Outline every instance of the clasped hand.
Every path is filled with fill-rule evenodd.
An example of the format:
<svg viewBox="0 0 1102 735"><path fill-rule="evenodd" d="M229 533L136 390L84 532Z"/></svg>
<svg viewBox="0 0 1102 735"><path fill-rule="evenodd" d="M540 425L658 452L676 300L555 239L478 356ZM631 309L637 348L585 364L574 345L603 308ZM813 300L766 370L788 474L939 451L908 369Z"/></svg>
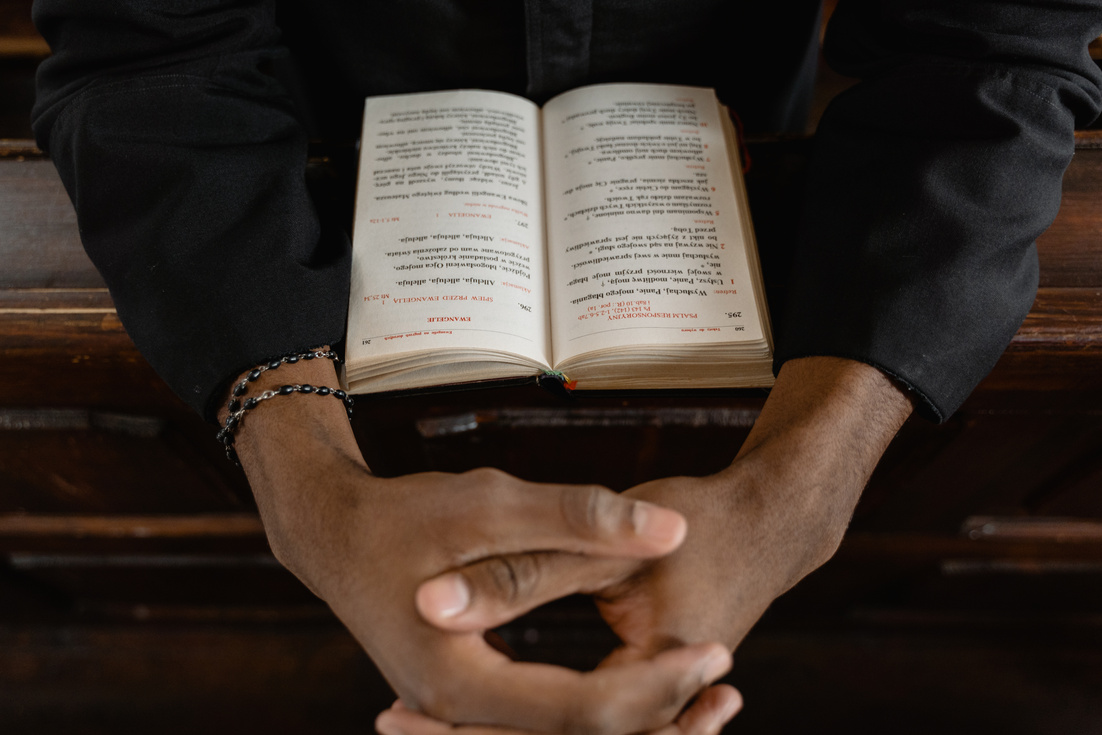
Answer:
<svg viewBox="0 0 1102 735"><path fill-rule="evenodd" d="M615 735L658 729L676 720L687 702L730 670L730 652L721 642L649 640L645 628L656 611L634 614L639 605L618 606L613 595L604 609L636 637L594 672L578 672L556 666L512 661L486 643L483 632L552 599L577 592L595 594L627 589L652 560L665 556L683 543L686 520L675 512L598 487L526 483L496 470L484 469L457 475L430 473L388 480L359 476L360 492L349 485L342 514L345 538L331 538L342 550L339 568L328 562L324 572L301 571L362 644L406 705L379 719L383 733L408 733L444 726L414 711L448 722L545 732L587 732ZM732 687L716 687L681 717L683 724L700 723L692 732L707 733L733 714L738 698ZM295 560L281 557L296 572Z"/></svg>
<svg viewBox="0 0 1102 735"><path fill-rule="evenodd" d="M737 708L738 695L730 686L708 687L730 669L730 650L717 636L639 636L650 624L662 620L668 601L657 598L644 615L644 606L617 603L654 560L669 556L686 538L686 518L674 511L599 487L529 483L495 470L483 469L461 474L427 473L383 480L369 472L338 402L287 399L253 413L238 431L237 449L255 495L270 544L277 558L328 604L365 649L406 705L381 716L379 729L415 735L419 728L451 728L443 722L552 733L575 732L616 735L659 729L670 725L704 735ZM482 632L553 598L578 592L608 594L606 613L620 634L637 636L594 672L579 672L556 666L512 661L487 643ZM331 366L296 365L301 381L325 385ZM467 583L457 587L455 572Z"/></svg>
<svg viewBox="0 0 1102 735"><path fill-rule="evenodd" d="M477 735L484 731L577 732L614 735L657 730L665 735L711 735L736 713L741 701L733 687L713 684L730 668L730 652L774 598L834 554L862 488L888 442L912 410L909 399L875 368L834 358L809 358L786 363L751 435L728 470L706 478L670 478L641 485L621 495L596 486L538 485L489 469L456 475L430 473L383 480L370 474L338 402L275 401L239 431L238 447L275 556L331 606L383 672L403 702L381 715L376 725L384 735L441 735L454 729ZM552 666L511 661L486 643L482 633L553 598L578 592L593 594L605 619L624 643L596 671L582 673ZM316 385L325 376L306 375Z"/></svg>
<svg viewBox="0 0 1102 735"><path fill-rule="evenodd" d="M727 643L700 634L708 629L655 631L651 626L670 622L662 608L671 606L673 589L642 591L660 586L654 563L672 554L685 539L686 524L683 515L635 497L621 496L596 486L534 485L490 469L454 476L415 476L404 481L447 482L452 503L427 525L448 527L448 542L467 549L440 560L449 570L415 589L415 617L430 624L431 647L450 652L435 671L436 682L396 688L405 703L380 716L377 727L386 735L430 735L454 729L446 723L470 723L459 729L474 733L490 725L542 732L628 733L663 728L702 735L716 731L737 712L740 700L732 686L710 686L731 667ZM580 592L598 596L600 610L625 642L595 672L581 673L550 666L512 662L486 645L482 633L554 598ZM684 714L680 710L696 695L701 695ZM413 707L439 720L415 713Z"/></svg>

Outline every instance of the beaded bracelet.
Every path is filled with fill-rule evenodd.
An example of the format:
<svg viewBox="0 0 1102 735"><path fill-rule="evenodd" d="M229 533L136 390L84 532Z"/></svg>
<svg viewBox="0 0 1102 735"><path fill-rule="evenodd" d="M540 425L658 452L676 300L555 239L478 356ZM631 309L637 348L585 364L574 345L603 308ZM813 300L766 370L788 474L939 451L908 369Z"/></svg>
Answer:
<svg viewBox="0 0 1102 735"><path fill-rule="evenodd" d="M254 408L262 401L281 395L289 395L294 393L313 394L321 396L334 395L344 403L349 420L351 420L353 399L342 390L334 389L324 386L316 387L309 384L282 385L278 390L267 390L257 396L241 400L248 390L249 384L256 381L265 371L277 369L283 364L294 364L301 360L330 359L339 362L339 356L332 350L323 350L319 349L275 359L250 371L234 388L228 406L229 414L222 428L216 436L225 448L227 458L241 466L235 449L235 430L240 424L245 413Z"/></svg>
<svg viewBox="0 0 1102 735"><path fill-rule="evenodd" d="M288 384L276 389L266 390L259 395L245 399L239 408L228 416L223 427L217 434L217 438L224 446L227 458L239 466L241 465L234 447L235 441L235 431L241 423L246 412L254 408L262 402L281 395L289 395L294 393L311 394L322 396L332 395L341 400L345 407L347 415L351 422L352 415L353 398L344 391L323 386L318 387L308 384Z"/></svg>
<svg viewBox="0 0 1102 735"><path fill-rule="evenodd" d="M307 352L282 357L256 367L251 371L234 387L228 407L232 414L240 408L241 403L238 399L247 392L249 383L254 382L266 371L279 368L283 364L295 364L301 360L324 359L329 359L339 363L339 356L332 350L313 349Z"/></svg>

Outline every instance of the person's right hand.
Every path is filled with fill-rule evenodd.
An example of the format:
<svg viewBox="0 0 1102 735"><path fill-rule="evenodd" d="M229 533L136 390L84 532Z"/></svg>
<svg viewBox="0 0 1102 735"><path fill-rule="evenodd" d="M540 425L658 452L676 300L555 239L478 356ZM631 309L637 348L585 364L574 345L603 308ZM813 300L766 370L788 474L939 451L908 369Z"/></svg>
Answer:
<svg viewBox="0 0 1102 735"><path fill-rule="evenodd" d="M660 728L675 720L687 702L730 669L730 653L718 642L672 648L644 661L584 673L548 665L513 662L487 644L481 631L446 632L427 624L417 612L415 598L419 584L445 571L488 557L511 560L497 567L501 575L537 579L542 558L560 552L583 555L591 562L561 594L594 590L610 585L635 568L638 559L659 557L678 547L685 534L685 520L673 511L623 497L598 486L546 485L525 482L497 470L481 469L459 475L432 473L389 479L374 478L363 461L339 401L329 397L295 394L275 398L249 412L238 430L237 450L254 491L271 545L278 559L324 599L367 651L407 706L448 722L476 723L552 733L581 731L617 735ZM262 376L273 381L335 385L331 367L318 360Z"/></svg>

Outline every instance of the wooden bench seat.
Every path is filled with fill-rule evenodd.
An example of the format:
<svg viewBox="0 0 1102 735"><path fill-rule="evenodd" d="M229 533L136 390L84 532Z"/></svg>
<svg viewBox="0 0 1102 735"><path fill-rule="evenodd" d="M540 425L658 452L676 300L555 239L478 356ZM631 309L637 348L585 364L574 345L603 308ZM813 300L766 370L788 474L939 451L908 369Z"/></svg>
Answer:
<svg viewBox="0 0 1102 735"><path fill-rule="evenodd" d="M221 513L249 510L249 495L240 473L223 461L207 427L167 390L134 348L116 316L106 289L80 246L72 208L49 161L27 141L0 142L0 255L5 263L0 282L0 430L9 438L0 454L15 488L0 498L0 512ZM569 404L526 390L362 402L356 423L372 465L385 475L430 469L456 470L491 462L536 479L597 479L618 488L672 471L696 474L721 468L746 433L762 399L760 391L678 396L647 395L582 397ZM910 467L927 450L944 458L986 428L954 436L954 426L980 424L999 435L1003 414L1037 413L1030 441L1043 443L1053 416L1098 423L1102 408L1102 209L1097 203L1102 187L1102 133L1080 133L1078 151L1066 176L1063 206L1054 225L1038 243L1043 279L1034 307L995 370L950 424L939 429L913 420L878 475L893 476L892 462ZM580 442L570 477L560 462L525 451L522 441L556 441L566 430L592 441L589 455ZM803 142L754 143L757 168L768 172L771 161L800 153ZM610 441L631 460L615 471L602 461ZM955 483L931 473L929 460L917 472L922 482ZM38 462L13 458L31 453L36 443L47 449ZM750 189L772 186L765 174L751 174ZM617 432L607 432L609 411L621 411ZM1006 509L1018 508L1015 498L1028 490L1008 491ZM651 451L656 442L673 442L672 450ZM1037 462L1086 462L1090 460L1038 458ZM957 517L955 522L990 508L977 507ZM173 467L169 474L150 472L154 466ZM1093 478L1102 467L1079 468Z"/></svg>
<svg viewBox="0 0 1102 735"><path fill-rule="evenodd" d="M109 294L80 246L73 211L51 163L26 138L34 64L49 52L29 22L30 0L0 0L0 662L0 731L167 732L313 731L362 732L392 697L377 672L328 611L271 557L243 475L227 463L207 426L170 392L136 351L116 316ZM1102 728L1102 635L1102 148L1102 132L1080 132L1058 219L1038 242L1042 283L1032 310L993 372L945 426L910 420L877 469L837 557L777 602L739 650L733 677L749 704L736 723L738 732L976 732L1093 732ZM764 401L761 391L595 396L570 401L526 389L359 402L354 426L373 468L386 474L495 465L532 479L594 481L621 488L661 475L712 472L730 461ZM502 635L524 655L577 666L592 664L612 642L582 602L570 599L505 628ZM778 196L806 153L806 141L755 142L751 194L765 200ZM754 209L763 240L783 241L786 210ZM327 168L319 157L311 169L325 180Z"/></svg>
<svg viewBox="0 0 1102 735"><path fill-rule="evenodd" d="M52 166L28 141L0 141L0 250L5 266L0 276L0 347L7 359L0 375L0 406L43 405L87 405L167 410L178 405L152 375L121 329L103 282L81 249L72 208ZM978 391L1017 389L1032 391L1072 390L1102 399L1102 211L1098 199L1102 186L1102 132L1081 133L1077 154L1066 176L1063 204L1057 220L1038 242L1042 280L1035 305L993 374ZM43 370L53 376L51 394L31 390L26 378Z"/></svg>
<svg viewBox="0 0 1102 735"><path fill-rule="evenodd" d="M0 696L0 716L16 723L85 722L97 711L111 732L142 731L166 715L192 728L210 711L249 713L250 723L306 723L334 732L353 731L390 702L390 694L352 639L340 630L329 612L271 558L242 474L225 461L207 426L171 394L137 353L114 313L109 295L80 247L71 206L49 161L23 140L0 143L0 455L0 656L18 663L15 673L0 668L0 688L34 703L86 697L71 716L51 704L24 709ZM921 709L937 730L966 706L1040 722L1086 705L1102 680L1063 663L1072 654L1102 671L1102 648L1089 642L1102 604L1102 211L1102 151L1094 134L1084 134L1066 181L1063 209L1039 244L1043 280L1033 309L997 367L954 418L939 428L917 419L907 424L877 470L838 556L779 601L742 647L733 681L762 712L739 719L744 732L777 732L779 696L818 702L815 720L864 733L841 702L856 700L893 711L913 711L914 700L897 692L917 679L936 702ZM763 399L760 391L602 396L570 401L525 389L361 402L355 424L373 467L388 473L461 469L491 463L533 479L596 480L619 488L663 474L712 472L727 462L752 424ZM567 600L503 631L522 654L570 665L591 664L612 642L580 602ZM801 155L801 142L755 143L756 191L768 186L772 165ZM939 685L956 675L945 666L995 682L964 689ZM1017 680L1038 671L1053 685L1040 700ZM160 661L171 661L173 696L162 695L166 679L155 673ZM276 671L263 679L235 674L258 666ZM18 668L67 672L66 676L21 675ZM316 686L302 687L304 674L320 665ZM151 709L132 708L136 691ZM837 661L856 669L839 677ZM776 686L803 677L807 686ZM571 446L569 464L556 452Z"/></svg>

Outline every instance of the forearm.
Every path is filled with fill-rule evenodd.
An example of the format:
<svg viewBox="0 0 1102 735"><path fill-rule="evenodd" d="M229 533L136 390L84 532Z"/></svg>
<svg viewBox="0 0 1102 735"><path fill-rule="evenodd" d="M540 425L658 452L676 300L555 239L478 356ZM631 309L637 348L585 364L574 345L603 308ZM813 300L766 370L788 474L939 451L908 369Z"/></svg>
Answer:
<svg viewBox="0 0 1102 735"><path fill-rule="evenodd" d="M736 481L730 488L740 496L739 507L751 506L759 513L763 532L774 539L791 538L791 542L774 544L777 555L772 570L781 593L827 560L835 552L865 486L885 449L912 411L911 397L881 371L863 363L828 356L791 360L784 365L757 422L726 475Z"/></svg>
<svg viewBox="0 0 1102 735"><path fill-rule="evenodd" d="M256 499L272 549L278 559L320 595L324 583L326 546L335 542L341 525L326 521L349 514L364 492L349 493L347 484L332 481L339 466L355 472L366 482L371 479L341 401L332 396L295 393L276 397L246 412L235 434L235 448ZM281 365L278 369L265 371L249 387L246 397L259 395L266 390L277 390L283 385L340 386L333 364L329 359L312 359ZM228 396L219 413L219 424L223 424L228 414Z"/></svg>
<svg viewBox="0 0 1102 735"><path fill-rule="evenodd" d="M548 731L565 721L569 729L592 729L594 718L620 723L612 733L648 730L673 721L687 700L724 673L730 658L716 643L681 648L638 667L583 674L556 668L510 664L484 641L481 631L448 634L429 627L413 607L418 584L475 558L527 554L537 564L553 550L569 551L568 558L602 558L607 575L610 561L625 568L624 577L637 561L667 554L684 538L684 520L676 514L641 504L597 486L533 485L490 469L461 474L427 473L392 479L375 479L364 464L341 401L315 393L279 395L248 409L236 431L236 450L251 484L275 555L329 604L362 645L406 703L448 720L506 725ZM266 370L248 388L249 397L290 384L337 385L331 361L315 358Z"/></svg>
<svg viewBox="0 0 1102 735"><path fill-rule="evenodd" d="M742 459L778 443L786 443L797 471L814 469L820 462L831 462L840 469L849 468L838 476L839 481L860 484L864 483L892 438L912 412L911 398L906 392L881 371L864 363L833 357L809 357L785 363L755 425L740 450L737 459Z"/></svg>

